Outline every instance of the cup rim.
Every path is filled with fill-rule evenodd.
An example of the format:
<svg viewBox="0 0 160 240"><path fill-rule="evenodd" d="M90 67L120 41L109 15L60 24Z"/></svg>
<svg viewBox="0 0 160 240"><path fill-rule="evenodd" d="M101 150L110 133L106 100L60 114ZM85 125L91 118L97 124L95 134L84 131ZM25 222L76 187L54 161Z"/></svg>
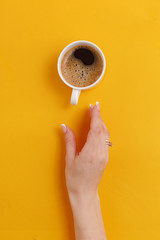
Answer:
<svg viewBox="0 0 160 240"><path fill-rule="evenodd" d="M71 88L74 89L81 90L85 90L90 88L94 86L99 83L103 76L105 72L106 66L106 60L104 55L101 49L95 44L89 41L83 40L80 40L72 42L65 47L61 52L58 58L57 67L59 75L62 81ZM96 49L102 58L103 64L103 69L101 74L97 80L93 83L90 85L83 87L77 87L72 85L66 81L62 74L61 69L61 62L64 55L68 50L75 46L80 45L80 44L84 45L86 44L93 47L95 49Z"/></svg>

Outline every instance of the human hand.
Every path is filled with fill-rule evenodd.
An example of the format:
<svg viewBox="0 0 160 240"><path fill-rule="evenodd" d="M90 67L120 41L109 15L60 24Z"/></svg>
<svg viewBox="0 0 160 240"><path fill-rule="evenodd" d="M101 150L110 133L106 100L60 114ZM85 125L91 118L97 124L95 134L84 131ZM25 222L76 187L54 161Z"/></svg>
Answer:
<svg viewBox="0 0 160 240"><path fill-rule="evenodd" d="M70 200L71 202L71 206L75 198L78 199L84 199L89 201L93 198L98 194L98 187L102 177L104 171L109 159L108 152L109 148L104 139L109 139L109 133L106 126L101 118L100 113L99 102L94 106L90 105L89 112L91 117L90 128L87 138L87 140L82 149L79 153L77 151L76 140L74 132L67 126L62 123L62 128L65 135L66 149L66 167L65 169L66 183Z"/></svg>

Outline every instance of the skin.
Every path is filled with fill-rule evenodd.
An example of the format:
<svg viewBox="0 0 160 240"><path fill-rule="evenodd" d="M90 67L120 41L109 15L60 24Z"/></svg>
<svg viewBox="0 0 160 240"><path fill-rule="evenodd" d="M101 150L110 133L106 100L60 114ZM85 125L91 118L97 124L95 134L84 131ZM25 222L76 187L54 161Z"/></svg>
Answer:
<svg viewBox="0 0 160 240"><path fill-rule="evenodd" d="M100 205L100 201L98 193L98 187L102 177L104 171L109 159L108 150L108 145L106 145L105 139L109 139L109 133L106 126L103 121L100 114L100 110L99 103L94 106L90 105L89 111L91 119L90 126L86 142L80 152L77 151L76 140L74 132L67 126L62 124L62 129L64 133L65 137L66 149L66 167L65 169L66 183L69 197L73 214L75 233L76 240L107 240L102 217Z"/></svg>

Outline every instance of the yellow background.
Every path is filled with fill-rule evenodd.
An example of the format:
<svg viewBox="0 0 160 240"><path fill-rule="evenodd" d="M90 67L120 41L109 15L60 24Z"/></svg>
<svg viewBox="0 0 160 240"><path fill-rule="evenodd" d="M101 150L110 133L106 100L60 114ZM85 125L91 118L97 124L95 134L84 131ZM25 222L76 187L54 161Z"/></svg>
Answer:
<svg viewBox="0 0 160 240"><path fill-rule="evenodd" d="M159 0L121 0L109 0L53 1L49 0L43 1L30 0L26 1L14 0L1 1L0 14L0 240L74 240L74 235L72 217L65 186L64 171L64 162L65 146L60 124L65 123L72 127L77 136L79 147L83 145L88 127L89 119L87 112L89 104L100 101L102 116L109 129L114 146L110 151L110 160L100 186L101 206L108 240L160 240L160 234L160 112L159 108L160 82L160 4ZM70 106L71 89L64 85L58 76L56 66L58 56L63 48L72 41L81 39L92 41L102 49L106 57L107 63L107 71L104 79L96 88L81 93L78 106Z"/></svg>

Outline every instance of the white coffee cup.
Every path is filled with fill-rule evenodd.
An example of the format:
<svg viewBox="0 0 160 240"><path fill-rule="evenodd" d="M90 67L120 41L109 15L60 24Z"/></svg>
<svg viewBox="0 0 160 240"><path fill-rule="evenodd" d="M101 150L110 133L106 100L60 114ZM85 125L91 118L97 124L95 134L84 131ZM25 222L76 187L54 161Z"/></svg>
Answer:
<svg viewBox="0 0 160 240"><path fill-rule="evenodd" d="M59 75L63 82L71 88L73 89L72 91L71 100L71 104L76 105L78 102L79 96L81 92L81 90L86 90L93 87L99 83L103 76L105 71L106 65L106 61L103 53L99 47L93 43L88 41L80 40L81 41L76 41L71 43L64 48L60 54L58 60L57 66ZM88 86L82 87L77 87L72 85L66 81L62 74L61 67L61 63L64 56L67 51L72 48L80 45L91 46L93 48L99 53L102 59L103 63L103 67L102 72L98 79L95 82Z"/></svg>

